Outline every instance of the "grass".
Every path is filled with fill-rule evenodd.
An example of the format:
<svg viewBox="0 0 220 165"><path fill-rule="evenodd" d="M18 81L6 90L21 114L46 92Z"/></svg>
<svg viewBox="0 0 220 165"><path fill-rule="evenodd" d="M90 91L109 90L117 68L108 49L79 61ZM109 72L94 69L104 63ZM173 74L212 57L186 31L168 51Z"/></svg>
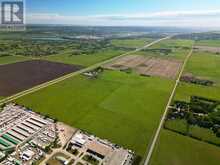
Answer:
<svg viewBox="0 0 220 165"><path fill-rule="evenodd" d="M207 143L192 139L192 138L180 135L166 130L162 130L159 141L156 146L151 162L151 165L204 165L218 165L220 160L219 154L220 152L220 148L217 147L213 145L211 145Z"/></svg>
<svg viewBox="0 0 220 165"><path fill-rule="evenodd" d="M172 49L172 52L168 53L170 54L165 54L158 51L159 52L155 52L148 50L150 51L140 51L139 54L144 55L150 56L163 58L170 59L175 59L183 61L184 60L186 56L189 52L193 44L193 41L191 40L182 40L174 39L170 39L168 40L162 41L150 47L149 49Z"/></svg>
<svg viewBox="0 0 220 165"><path fill-rule="evenodd" d="M163 112L171 91L174 82L170 80L152 77L143 77L133 74L127 74L122 72L112 71L106 71L97 79L89 79L82 76L77 76L29 95L23 97L17 100L18 103L29 107L38 112L48 115L75 127L85 130L102 138L106 138L115 143L133 150L139 155L143 156L146 150L148 144L152 138L153 133L159 122L160 117Z"/></svg>
<svg viewBox="0 0 220 165"><path fill-rule="evenodd" d="M175 164L182 165L196 165L194 164L204 165L208 164L213 165L217 165L220 160L219 156L220 148L202 141L196 140L190 137L185 136L166 130L162 130L161 135L154 152L152 159L151 165L177 165ZM185 73L191 73L195 76L215 81L215 86L211 87L207 87L193 84L185 83L180 83L178 87L175 95L174 100L178 100L185 101L189 102L191 96L199 96L216 100L220 100L220 77L220 57L212 53L202 52L194 52L189 61L185 69ZM198 127L199 126L190 126L189 132L192 136L197 137L204 141L207 141L219 144L219 139L213 134L211 130ZM174 123L169 123L169 126L174 129L178 127L183 132L183 126L180 122Z"/></svg>
<svg viewBox="0 0 220 165"><path fill-rule="evenodd" d="M166 128L167 128L172 131L177 132L181 134L192 136L192 137L197 139L203 141L213 144L220 145L220 138L216 137L216 136L212 130L204 128L194 125L190 125L188 129L187 126L187 121L185 120L181 120L175 119L177 120L170 120L165 122Z"/></svg>
<svg viewBox="0 0 220 165"><path fill-rule="evenodd" d="M186 47L191 48L193 44L194 41L192 40L174 39L168 39L170 40L166 40L159 42L159 43L152 46L151 48L169 48L182 47Z"/></svg>
<svg viewBox="0 0 220 165"><path fill-rule="evenodd" d="M215 86L216 87L206 87L198 85L186 83L180 83L177 89L174 100L188 101L189 103L191 95L192 96L199 96L207 98L217 100L215 99L220 100L220 94L219 96L220 90L220 88Z"/></svg>
<svg viewBox="0 0 220 165"><path fill-rule="evenodd" d="M167 128L181 133L185 134L189 131L186 130L188 130L187 128L187 124L186 120L182 120L178 119L180 120L175 119L177 120L172 120L166 121L165 125L166 127Z"/></svg>
<svg viewBox="0 0 220 165"><path fill-rule="evenodd" d="M186 56L189 52L191 50L177 49L173 49L172 52L166 55L158 52L148 51L141 51L136 54L147 56L162 58L169 59L174 59L182 61L184 60Z"/></svg>
<svg viewBox="0 0 220 165"><path fill-rule="evenodd" d="M111 43L112 45L120 47L131 48L137 48L142 47L147 44L153 41L153 39L147 38L142 38L140 39L122 39L112 40Z"/></svg>
<svg viewBox="0 0 220 165"><path fill-rule="evenodd" d="M89 66L105 60L107 60L119 55L123 54L124 52L125 51L118 50L108 49L110 50L101 51L97 53L89 55L71 55L67 53L57 55L53 55L45 57L43 58L50 61L52 61L59 62L69 64L74 64L78 65Z"/></svg>
<svg viewBox="0 0 220 165"><path fill-rule="evenodd" d="M17 56L2 56L4 57L0 57L0 65L10 64L11 63L21 62L24 61L29 60L31 59L27 57Z"/></svg>
<svg viewBox="0 0 220 165"><path fill-rule="evenodd" d="M189 61L186 67L186 68L185 72L187 72L191 73L196 76L208 78L208 79L216 81L219 83L220 83L220 56L212 53L202 52L194 52Z"/></svg>
<svg viewBox="0 0 220 165"><path fill-rule="evenodd" d="M177 89L176 94L174 100L176 100L189 101L191 96L199 96L208 98L216 100L220 100L220 94L219 96L220 90L220 56L215 55L211 53L203 52L194 52L185 68L185 73L191 73L195 76L200 77L202 77L206 79L211 80L215 82L215 85L211 87L207 87L193 84L185 83L180 83Z"/></svg>
<svg viewBox="0 0 220 165"><path fill-rule="evenodd" d="M201 41L197 41L196 44L198 46L205 46L218 47L220 46L220 40L199 40Z"/></svg>
<svg viewBox="0 0 220 165"><path fill-rule="evenodd" d="M189 130L190 135L194 136L192 137L197 137L204 141L207 141L215 144L220 145L220 138L216 137L216 136L213 132L212 130L203 128L196 126L191 126Z"/></svg>

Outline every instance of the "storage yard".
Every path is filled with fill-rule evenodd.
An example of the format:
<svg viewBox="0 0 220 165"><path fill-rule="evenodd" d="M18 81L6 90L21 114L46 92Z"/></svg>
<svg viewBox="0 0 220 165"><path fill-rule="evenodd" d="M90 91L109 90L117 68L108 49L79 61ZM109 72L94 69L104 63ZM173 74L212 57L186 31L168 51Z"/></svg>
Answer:
<svg viewBox="0 0 220 165"><path fill-rule="evenodd" d="M180 61L172 59L163 59L159 58L142 56L138 55L129 55L116 60L114 62L106 64L104 67L108 69L117 70L126 71L130 69L138 73L139 74L147 76L157 76L164 77L168 78L175 79L177 75L182 63Z"/></svg>
<svg viewBox="0 0 220 165"><path fill-rule="evenodd" d="M131 151L125 149L106 140L103 140L99 138L79 130L72 137L68 143L63 149L64 150L58 150L52 154L51 155L48 159L48 160L41 164L53 165L55 164L63 165L61 164L79 165L77 164L86 165L132 165L134 157L134 153Z"/></svg>
<svg viewBox="0 0 220 165"><path fill-rule="evenodd" d="M41 84L57 78L62 76L73 72L78 70L82 68L81 66L73 65L69 65L60 63L50 62L42 60L33 60L29 61L21 62L10 64L0 66L0 96L9 96L30 88Z"/></svg>

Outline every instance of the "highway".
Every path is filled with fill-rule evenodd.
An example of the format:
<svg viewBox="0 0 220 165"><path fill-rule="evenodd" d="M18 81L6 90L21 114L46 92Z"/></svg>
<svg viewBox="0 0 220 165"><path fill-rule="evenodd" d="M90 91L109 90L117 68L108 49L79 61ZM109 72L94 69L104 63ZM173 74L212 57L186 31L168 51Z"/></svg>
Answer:
<svg viewBox="0 0 220 165"><path fill-rule="evenodd" d="M179 83L182 76L184 72L185 67L191 56L193 52L193 45L191 50L186 57L180 71L178 76L176 80L176 82L170 96L166 107L161 119L158 127L155 134L152 142L149 148L149 151L147 152L147 156L145 160L144 165L150 165L150 161L154 150L155 146L160 134L160 132L163 126L167 114L171 103L174 96Z"/></svg>
<svg viewBox="0 0 220 165"><path fill-rule="evenodd" d="M130 55L142 50L146 49L147 48L164 40L171 38L171 36L167 36L169 37L162 38L152 42L144 46L133 51L128 52L118 56L102 62L96 64L86 68L78 71L76 72L71 73L61 77L53 80L34 87L30 89L26 90L11 96L0 100L0 105L10 102L11 102L19 98L24 96L35 92L42 89L60 82L70 78L78 75L84 72L89 71L98 67L102 66L102 65L113 61L124 56Z"/></svg>

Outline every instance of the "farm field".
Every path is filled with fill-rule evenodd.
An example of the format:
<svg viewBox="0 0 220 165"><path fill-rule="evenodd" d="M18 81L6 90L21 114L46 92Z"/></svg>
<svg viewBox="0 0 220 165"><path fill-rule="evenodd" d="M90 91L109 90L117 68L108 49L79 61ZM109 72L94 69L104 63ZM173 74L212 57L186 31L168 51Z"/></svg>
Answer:
<svg viewBox="0 0 220 165"><path fill-rule="evenodd" d="M125 56L113 61L103 66L108 69L125 71L130 69L136 73L147 76L157 76L167 78L175 79L182 64L181 61L175 60L151 57L149 57L141 55L127 55L129 56Z"/></svg>
<svg viewBox="0 0 220 165"><path fill-rule="evenodd" d="M18 62L16 63L4 65L0 66L0 96L10 96L17 93L43 83L73 72L78 70L82 68L81 66L76 66L59 63L50 62L41 60L32 60L30 61Z"/></svg>
<svg viewBox="0 0 220 165"><path fill-rule="evenodd" d="M159 141L156 146L154 152L152 159L150 164L153 165L202 165L218 165L220 160L219 154L220 152L220 148L213 145L198 141L193 139L189 137L183 136L163 129L160 136Z"/></svg>
<svg viewBox="0 0 220 165"><path fill-rule="evenodd" d="M174 132L167 130L162 130L160 139L159 139L152 158L151 165L163 165L170 164L168 165L197 164L203 165L209 164L214 165L219 163L220 159L218 153L220 152L220 148L212 144L218 145L220 142L220 138L216 137L215 133L211 129L204 128L197 125L191 125L187 128L187 122L184 118L184 120L174 119L176 120L169 120L166 124L166 129L168 126L169 129L197 138L197 140L190 137L184 136ZM220 100L220 80L219 78L220 74L219 70L220 64L220 56L215 53L207 52L198 51L194 52L186 66L185 70L185 74L191 74L194 76L202 79L214 81L214 86L205 86L182 82L180 82L175 95L173 101L179 101L190 102L192 96L197 96L213 100ZM218 111L217 113L208 114L206 119L213 119L209 116L218 115ZM204 42L204 46L210 46L206 45Z"/></svg>
<svg viewBox="0 0 220 165"><path fill-rule="evenodd" d="M110 50L101 51L97 53L88 55L71 55L67 53L62 54L54 55L43 57L43 59L51 61L59 62L67 64L72 64L76 65L89 66L97 63L103 61L107 60L119 55L123 54L126 51L118 50L108 49Z"/></svg>
<svg viewBox="0 0 220 165"><path fill-rule="evenodd" d="M33 109L33 110L52 117L71 125L106 139L130 149L134 150L138 155L143 156L146 151L147 146L152 138L153 133L159 122L160 117L163 112L173 86L174 81L155 77L144 77L133 74L128 74L123 72L113 71L105 71L96 79L90 79L81 75L69 79L16 100L19 104L28 106ZM158 100L156 104L154 100Z"/></svg>
<svg viewBox="0 0 220 165"><path fill-rule="evenodd" d="M178 87L176 93L174 100L189 101L191 95L192 96L199 96L208 98L216 100L220 100L220 94L219 96L220 88L220 56L216 55L212 53L202 52L194 52L187 65L184 72L192 74L194 76L199 77L213 81L215 82L214 86L210 86L208 87L187 83L181 82Z"/></svg>
<svg viewBox="0 0 220 165"><path fill-rule="evenodd" d="M29 60L31 59L29 57L15 56L3 56L1 57L0 55L0 65L3 65L13 63L24 61Z"/></svg>
<svg viewBox="0 0 220 165"><path fill-rule="evenodd" d="M218 39L214 40L201 40L196 42L196 45L199 46L206 46L215 47L219 47L220 45L220 40L216 40Z"/></svg>
<svg viewBox="0 0 220 165"><path fill-rule="evenodd" d="M177 89L174 100L186 101L190 101L190 96L198 96L207 98L215 100L220 100L220 94L219 96L220 90L220 88L218 87L206 87L198 85L186 83L180 83Z"/></svg>
<svg viewBox="0 0 220 165"><path fill-rule="evenodd" d="M185 72L186 73L192 73L194 76L203 77L207 79L212 80L218 83L220 83L220 56L213 53L205 52L194 52L189 61L186 67Z"/></svg>
<svg viewBox="0 0 220 165"><path fill-rule="evenodd" d="M184 60L186 56L189 52L193 44L193 41L191 40L186 40L172 39L168 39L170 40L163 41L154 45L149 48L139 52L140 55L143 55L157 57L168 59L174 59L183 61Z"/></svg>
<svg viewBox="0 0 220 165"><path fill-rule="evenodd" d="M215 47L211 46L213 47L209 46L194 46L195 51L201 51L214 53L218 55L220 54L220 47Z"/></svg>
<svg viewBox="0 0 220 165"><path fill-rule="evenodd" d="M168 39L170 40L163 41L159 43L152 46L151 48L162 48L160 47L165 48L173 48L177 47L175 48L182 47L186 47L191 48L194 42L193 40L176 39Z"/></svg>
<svg viewBox="0 0 220 165"><path fill-rule="evenodd" d="M153 39L149 38L142 38L138 39L116 39L111 41L111 44L118 47L133 48L138 48L148 44L149 43L153 41Z"/></svg>

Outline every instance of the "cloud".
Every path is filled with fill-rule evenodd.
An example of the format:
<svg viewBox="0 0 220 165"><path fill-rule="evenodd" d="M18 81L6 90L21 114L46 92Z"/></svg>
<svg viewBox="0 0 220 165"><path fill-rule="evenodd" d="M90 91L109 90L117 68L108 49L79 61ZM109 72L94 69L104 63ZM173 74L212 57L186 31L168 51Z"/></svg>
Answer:
<svg viewBox="0 0 220 165"><path fill-rule="evenodd" d="M54 13L33 13L27 14L27 23L49 24L58 24L81 25L98 25L117 26L121 25L126 26L165 26L188 27L211 27L216 28L216 27L220 28L220 8L219 10L189 11L167 11L148 13L143 13L123 14L101 15L79 16L74 16L62 15Z"/></svg>

